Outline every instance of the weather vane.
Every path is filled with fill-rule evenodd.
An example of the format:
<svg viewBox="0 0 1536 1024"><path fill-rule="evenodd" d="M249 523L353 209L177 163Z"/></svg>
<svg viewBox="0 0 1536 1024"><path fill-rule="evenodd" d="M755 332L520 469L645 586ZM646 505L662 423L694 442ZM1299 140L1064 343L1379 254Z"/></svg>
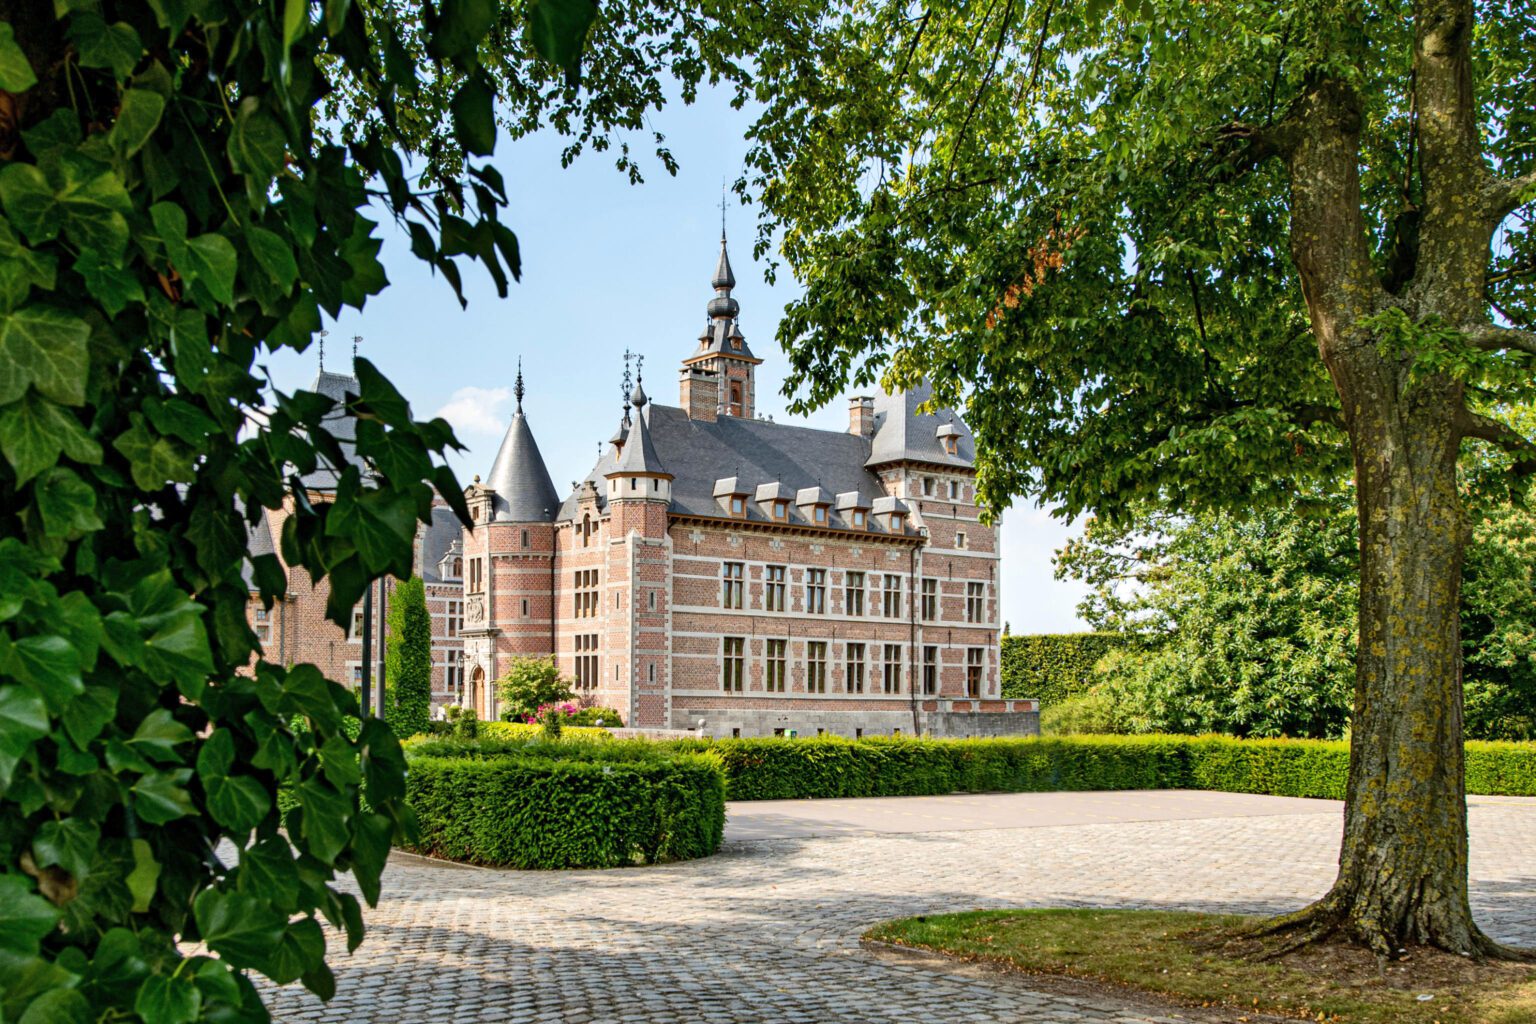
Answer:
<svg viewBox="0 0 1536 1024"><path fill-rule="evenodd" d="M630 365L633 355L627 348L624 354L624 371L621 386L622 390L621 401L624 412L624 423L628 423L630 419L629 410L629 404L632 391L632 382Z"/></svg>
<svg viewBox="0 0 1536 1024"><path fill-rule="evenodd" d="M327 329L322 328L319 332L319 366L320 372L324 373L324 361L325 339L329 333Z"/></svg>
<svg viewBox="0 0 1536 1024"><path fill-rule="evenodd" d="M352 336L352 359L354 370L355 370L358 354L358 348L363 338L359 335Z"/></svg>

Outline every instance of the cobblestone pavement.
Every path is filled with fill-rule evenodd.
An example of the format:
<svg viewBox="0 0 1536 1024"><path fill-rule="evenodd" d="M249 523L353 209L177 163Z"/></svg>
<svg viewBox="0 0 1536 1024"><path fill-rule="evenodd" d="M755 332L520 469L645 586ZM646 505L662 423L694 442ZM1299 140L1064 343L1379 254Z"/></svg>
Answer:
<svg viewBox="0 0 1536 1024"><path fill-rule="evenodd" d="M729 842L717 857L675 865L597 872L501 872L396 858L385 875L385 902L368 916L369 939L351 958L333 941L338 995L325 1005L295 987L268 994L279 1021L506 1022L513 1024L738 1024L762 1022L1132 1024L1179 1019L1173 1010L1151 1012L1106 998L1033 992L1025 978L957 972L937 963L879 957L858 946L858 934L880 920L917 913L1008 906L1104 906L1273 913L1296 907L1321 893L1332 879L1341 825L1337 804L1317 812L949 831L887 832ZM1482 926L1503 941L1536 946L1536 800L1472 799L1472 900Z"/></svg>

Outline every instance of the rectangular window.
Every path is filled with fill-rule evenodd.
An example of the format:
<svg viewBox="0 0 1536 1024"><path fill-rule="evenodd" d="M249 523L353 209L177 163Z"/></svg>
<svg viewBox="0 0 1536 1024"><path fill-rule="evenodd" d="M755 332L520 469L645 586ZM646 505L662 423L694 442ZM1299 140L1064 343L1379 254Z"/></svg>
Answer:
<svg viewBox="0 0 1536 1024"><path fill-rule="evenodd" d="M862 616L864 612L865 573L861 572L847 572L846 577L845 604L845 614L852 616Z"/></svg>
<svg viewBox="0 0 1536 1024"><path fill-rule="evenodd" d="M598 634L577 634L573 639L575 654L574 660L576 681L576 690L591 690L596 688L599 676L597 650Z"/></svg>
<svg viewBox="0 0 1536 1024"><path fill-rule="evenodd" d="M357 604L354 608L348 635L349 640L355 642L360 642L362 637L363 627L363 613L362 604Z"/></svg>
<svg viewBox="0 0 1536 1024"><path fill-rule="evenodd" d="M934 695L938 693L938 646L928 645L923 648L923 692L927 695Z"/></svg>
<svg viewBox="0 0 1536 1024"><path fill-rule="evenodd" d="M733 516L745 516L746 512L745 498L741 496L733 496L730 500L730 511Z"/></svg>
<svg viewBox="0 0 1536 1024"><path fill-rule="evenodd" d="M975 623L983 622L985 617L985 584L981 582L968 582L967 586L966 601L966 618L968 622Z"/></svg>
<svg viewBox="0 0 1536 1024"><path fill-rule="evenodd" d="M769 692L784 692L786 676L786 653L787 641L782 639L768 639L766 643L766 656L765 689Z"/></svg>
<svg viewBox="0 0 1536 1024"><path fill-rule="evenodd" d="M455 649L445 650L444 680L445 688L450 695L455 695L459 693L463 677L463 651Z"/></svg>
<svg viewBox="0 0 1536 1024"><path fill-rule="evenodd" d="M530 606L529 599L523 598L521 601L521 616L524 618L528 618L530 611Z"/></svg>
<svg viewBox="0 0 1536 1024"><path fill-rule="evenodd" d="M921 617L925 620L934 620L938 618L937 611L938 606L937 597L938 581L933 579L923 579L921 585Z"/></svg>
<svg viewBox="0 0 1536 1024"><path fill-rule="evenodd" d="M739 609L743 608L744 568L743 562L725 562L723 566L722 607L729 609Z"/></svg>
<svg viewBox="0 0 1536 1024"><path fill-rule="evenodd" d="M933 496L935 489L935 480L931 477L924 477L922 484L922 492L924 496Z"/></svg>
<svg viewBox="0 0 1536 1024"><path fill-rule="evenodd" d="M900 679L902 664L902 647L897 644L884 644L883 680L883 692L887 694L895 694L901 692Z"/></svg>
<svg viewBox="0 0 1536 1024"><path fill-rule="evenodd" d="M819 525L825 525L827 521L827 507L823 505L814 506L813 518L815 523Z"/></svg>
<svg viewBox="0 0 1536 1024"><path fill-rule="evenodd" d="M527 550L530 546L530 537L528 529L522 529L520 539L522 548Z"/></svg>
<svg viewBox="0 0 1536 1024"><path fill-rule="evenodd" d="M264 645L270 642L271 636L271 626L269 610L264 607L258 605L254 610L254 631L260 643Z"/></svg>
<svg viewBox="0 0 1536 1024"><path fill-rule="evenodd" d="M846 688L848 693L863 693L865 688L865 643L848 643L846 652L847 668Z"/></svg>
<svg viewBox="0 0 1536 1024"><path fill-rule="evenodd" d="M823 641L808 641L807 646L807 660L806 691L810 693L826 693L827 656L827 643Z"/></svg>
<svg viewBox="0 0 1536 1024"><path fill-rule="evenodd" d="M982 690L982 683L985 652L983 648L973 647L967 649L966 671L967 689L967 696L974 698L980 698Z"/></svg>
<svg viewBox="0 0 1536 1024"><path fill-rule="evenodd" d="M463 629L464 603L460 600L447 600L446 605L447 617L446 615L445 635L449 637L457 637Z"/></svg>
<svg viewBox="0 0 1536 1024"><path fill-rule="evenodd" d="M476 558L469 561L468 593L482 593L482 559Z"/></svg>
<svg viewBox="0 0 1536 1024"><path fill-rule="evenodd" d="M887 573L884 577L883 610L884 616L888 618L900 618L902 614L901 588L902 576Z"/></svg>
<svg viewBox="0 0 1536 1024"><path fill-rule="evenodd" d="M826 590L826 569L807 569L806 574L806 605L805 609L807 614L825 614Z"/></svg>
<svg viewBox="0 0 1536 1024"><path fill-rule="evenodd" d="M656 601L656 593L654 590L648 592L648 610L653 611L656 609L657 602Z"/></svg>
<svg viewBox="0 0 1536 1024"><path fill-rule="evenodd" d="M962 494L962 487L959 481L952 480L948 482L948 496L952 501L960 499Z"/></svg>
<svg viewBox="0 0 1536 1024"><path fill-rule="evenodd" d="M722 642L723 663L722 668L722 689L728 692L739 692L743 691L744 667L744 637L723 637Z"/></svg>
<svg viewBox="0 0 1536 1024"><path fill-rule="evenodd" d="M574 597L574 613L577 618L594 617L598 613L599 597L597 590L598 572L595 568L588 570L577 570L574 575L576 591Z"/></svg>
<svg viewBox="0 0 1536 1024"><path fill-rule="evenodd" d="M787 611L785 600L786 590L786 566L767 566L765 573L765 589L764 606L766 611Z"/></svg>
<svg viewBox="0 0 1536 1024"><path fill-rule="evenodd" d="M966 534L962 531L957 531L955 537L955 549L966 549L967 545L967 539Z"/></svg>

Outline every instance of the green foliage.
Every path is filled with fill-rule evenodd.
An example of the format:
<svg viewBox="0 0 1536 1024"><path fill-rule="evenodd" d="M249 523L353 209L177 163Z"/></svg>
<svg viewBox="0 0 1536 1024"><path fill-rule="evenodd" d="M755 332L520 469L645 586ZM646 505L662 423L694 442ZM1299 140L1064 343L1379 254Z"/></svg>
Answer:
<svg viewBox="0 0 1536 1024"><path fill-rule="evenodd" d="M1464 682L1466 731L1469 736L1493 740L1536 740L1536 512L1527 506L1494 502L1473 510L1472 541L1468 547L1463 575L1461 627L1465 657Z"/></svg>
<svg viewBox="0 0 1536 1024"><path fill-rule="evenodd" d="M566 720L567 726L596 726L600 725L604 728L624 728L624 722L622 716L617 710L610 707L593 706L580 708L574 715L569 716Z"/></svg>
<svg viewBox="0 0 1536 1024"><path fill-rule="evenodd" d="M556 740L560 738L565 716L557 707L546 707L540 717L540 727L543 737L547 740Z"/></svg>
<svg viewBox="0 0 1536 1024"><path fill-rule="evenodd" d="M473 740L479 735L481 726L476 709L456 706L449 706L445 712L450 734L456 739L465 740Z"/></svg>
<svg viewBox="0 0 1536 1024"><path fill-rule="evenodd" d="M364 938L361 902L377 903L389 844L415 836L399 743L381 720L361 720L352 694L311 666L260 662L247 618L246 530L265 509L285 508L283 559L329 585L329 617L342 623L371 579L410 573L416 522L429 520L435 491L464 511L460 488L440 459L456 443L445 421L418 422L397 390L366 360L357 360L358 394L339 407L321 394L274 390L259 363L284 349L304 350L325 317L360 308L387 284L369 209L384 209L410 230L413 251L459 288L461 255L484 263L506 292L501 261L516 243L497 217L507 198L494 168L460 163L431 193L415 193L404 160L413 144L396 114L415 84L416 60L382 52L389 32L375 4L114 2L9 4L0 34L0 87L8 92L0 181L0 803L0 1019L17 1020L265 1021L267 1014L247 972L332 995L322 920L354 947ZM348 147L326 144L312 129L318 103L337 86L373 97L375 119ZM470 74L487 28L469 29L463 4L434 17L440 34L460 40L430 59ZM282 597L275 556L249 566L267 605ZM458 129L482 148L495 127L479 108ZM299 481L316 472L335 478L328 500L316 500ZM445 109L413 105L416 125L445 118ZM545 33L533 44L570 59Z"/></svg>
<svg viewBox="0 0 1536 1024"><path fill-rule="evenodd" d="M1087 736L965 740L895 740L878 738L850 741L837 738L680 741L665 745L672 749L716 752L726 774L730 800L812 799L980 792L1033 792L1144 789L1189 789L1343 799L1350 751L1344 742L1300 740L1247 740L1214 736ZM1468 742L1467 783L1469 794L1536 795L1536 744Z"/></svg>
<svg viewBox="0 0 1536 1024"><path fill-rule="evenodd" d="M1130 732L1116 697L1105 686L1094 686L1063 701L1041 709L1040 724L1042 735L1114 734Z"/></svg>
<svg viewBox="0 0 1536 1024"><path fill-rule="evenodd" d="M1080 579L1092 588L1080 611L1097 628L1136 633L1143 642L1104 660L1096 677L1126 728L1137 732L1226 733L1243 736L1338 737L1347 725L1353 695L1358 562L1353 513L1345 495L1326 500L1255 509L1247 515L1218 512L1179 517L1148 510L1135 530L1091 520L1083 538L1068 544L1057 558L1057 576Z"/></svg>
<svg viewBox="0 0 1536 1024"><path fill-rule="evenodd" d="M498 702L503 718L508 721L523 721L532 719L542 706L570 700L573 695L570 681L561 677L557 666L551 657L525 657L514 659L505 674L496 682Z"/></svg>
<svg viewBox="0 0 1536 1024"><path fill-rule="evenodd" d="M386 674L393 698L388 715L389 723L399 737L407 737L427 730L431 712L432 653L431 618L427 608L424 585L421 579L413 577L400 583L393 591L388 617L386 644Z"/></svg>
<svg viewBox="0 0 1536 1024"><path fill-rule="evenodd" d="M606 868L708 856L717 850L723 836L725 782L718 762L707 754L667 752L650 743L511 743L477 749L431 741L411 748L407 797L420 818L420 838L413 848L427 854L479 864L521 868Z"/></svg>
<svg viewBox="0 0 1536 1024"><path fill-rule="evenodd" d="M1031 698L1039 700L1042 711L1086 690L1094 681L1094 667L1101 658L1124 645L1126 641L1121 634L1113 632L1019 635L1004 635L1001 641L1001 691L1004 698Z"/></svg>

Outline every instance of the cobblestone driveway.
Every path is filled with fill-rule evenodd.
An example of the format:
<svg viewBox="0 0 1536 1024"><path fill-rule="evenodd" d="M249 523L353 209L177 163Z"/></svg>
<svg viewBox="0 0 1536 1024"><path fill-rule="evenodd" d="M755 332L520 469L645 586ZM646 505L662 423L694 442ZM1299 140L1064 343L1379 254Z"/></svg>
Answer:
<svg viewBox="0 0 1536 1024"><path fill-rule="evenodd" d="M1228 817L730 841L722 854L706 860L653 868L592 872L505 872L441 866L398 857L386 874L385 902L369 916L369 939L350 959L333 943L338 995L326 1006L296 988L271 994L279 1021L469 1022L661 1024L975 1022L1144 1022L1170 1019L1109 1001L1032 992L1026 982L998 974L967 976L931 963L886 960L858 947L859 933L877 921L922 912L1009 906L1093 906L1279 912L1317 896L1331 882L1341 826L1337 804L1268 816ZM1474 798L1471 809L1473 902L1483 927L1504 941L1536 946L1536 800Z"/></svg>

